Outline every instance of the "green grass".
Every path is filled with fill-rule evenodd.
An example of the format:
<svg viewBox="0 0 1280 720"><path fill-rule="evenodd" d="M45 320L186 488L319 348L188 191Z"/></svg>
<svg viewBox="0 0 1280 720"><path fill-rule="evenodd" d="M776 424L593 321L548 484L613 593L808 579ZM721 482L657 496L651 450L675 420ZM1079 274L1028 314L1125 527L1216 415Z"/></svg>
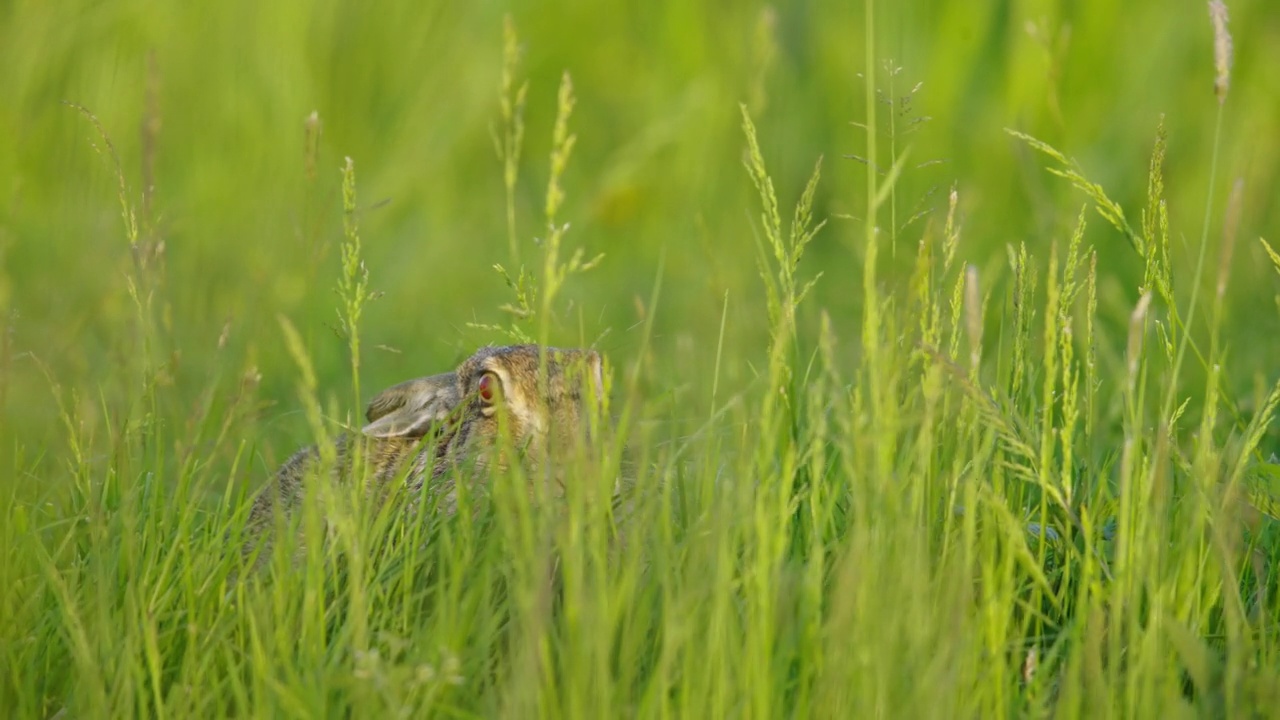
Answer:
<svg viewBox="0 0 1280 720"><path fill-rule="evenodd" d="M0 9L0 316L0 469L0 704L8 716L703 717L1264 717L1280 704L1280 434L1277 430L1280 282L1276 81L1280 36L1267 0L1232 2L1230 87L1215 67L1213 26L1203 4L985 1L852 4L564 3L555 8L406 3L375 9L339 3L165 5L120 1ZM298 522L333 521L328 543L276 547L263 574L244 581L239 548L250 499L288 454L355 421L378 388L449 368L480 344L518 340L597 347L608 357L611 432L595 455L571 459L577 479L561 503L529 502L517 473L497 476L453 518L409 523L398 496L375 508L350 484L309 500ZM596 501L624 467L633 489L625 515Z"/></svg>

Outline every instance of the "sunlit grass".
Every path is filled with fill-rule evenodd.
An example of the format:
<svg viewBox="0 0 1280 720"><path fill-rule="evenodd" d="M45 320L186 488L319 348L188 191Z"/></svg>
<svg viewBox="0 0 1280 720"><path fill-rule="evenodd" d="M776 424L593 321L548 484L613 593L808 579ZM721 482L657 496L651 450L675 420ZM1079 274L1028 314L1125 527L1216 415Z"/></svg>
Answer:
<svg viewBox="0 0 1280 720"><path fill-rule="evenodd" d="M111 276L129 305L94 316L117 360L82 373L50 343L15 352L5 340L0 386L31 398L36 380L50 409L5 413L9 475L0 495L0 706L13 716L761 717L1264 716L1280 702L1278 497L1274 423L1280 392L1274 373L1246 378L1278 350L1267 334L1243 331L1232 257L1252 253L1280 273L1272 245L1241 240L1246 195L1237 181L1221 213L1218 166L1228 167L1230 62L1218 56L1202 104L1169 108L1169 115L1200 116L1215 98L1213 145L1178 148L1206 171L1204 214L1171 201L1166 124L1146 123L1146 162L1106 169L1128 192L1118 193L1037 129L1008 129L1017 150L1034 149L1033 176L1064 180L1050 236L980 238L968 198L985 190L963 175L915 211L926 144L908 129L901 82L868 32L861 83L827 91L863 97L861 114L831 150L807 154L761 117L789 95L766 80L779 54L773 10L748 17L756 39L747 102L725 101L725 174L700 227L719 255L754 261L702 269L732 276L721 287L689 268L686 205L618 194L607 201L622 220L679 233L660 263L634 265L645 253L606 240L588 195L595 133L608 134L577 67L526 79L524 57L551 42L549 32L492 17L495 82L485 88L493 116L481 206L493 237L422 237L376 219L382 191L411 164L352 161L326 166L319 138L351 133L349 116L299 115L295 138L300 185L293 205L268 211L293 217L292 266L256 276L306 290L291 312L272 303L214 323L195 295L218 291L217 262L251 271L255 249L250 239L208 249L210 273L165 244L163 172L154 166L159 111L148 105L140 179L116 151L116 128L87 109L69 110L104 159L112 184L77 183L116 202L109 236L129 251L127 271ZM256 573L242 554L249 503L296 438L322 446L353 422L389 367L379 341L390 336L416 375L447 369L423 364L471 341L599 345L608 357L608 425L594 452L565 458L576 480L561 499L529 498L519 466L460 493L458 514L406 513L407 492L373 503L357 482L308 495L297 517L311 543L284 531ZM503 283L502 291L434 307L419 300L464 291L480 274L422 262L441 245ZM1185 252L1174 217L1200 230ZM628 201L666 221L626 220ZM238 276L228 292L252 295L259 280ZM857 193L828 185L856 167ZM389 245L405 261L371 263ZM14 308L35 297L19 278ZM1011 203L1005 216L1026 219L1033 211ZM628 274L644 279L634 287L609 287ZM870 28L887 7L866 4ZM676 165L666 182L688 188Z"/></svg>

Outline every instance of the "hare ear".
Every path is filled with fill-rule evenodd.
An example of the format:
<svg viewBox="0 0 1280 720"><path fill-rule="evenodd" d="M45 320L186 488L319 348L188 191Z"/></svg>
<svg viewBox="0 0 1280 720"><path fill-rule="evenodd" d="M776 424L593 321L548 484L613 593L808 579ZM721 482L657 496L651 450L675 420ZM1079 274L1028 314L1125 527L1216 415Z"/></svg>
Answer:
<svg viewBox="0 0 1280 720"><path fill-rule="evenodd" d="M460 396L455 373L450 372L404 382L382 391L370 401L365 415L369 422L362 430L363 434L373 437L406 437L415 438L424 436L432 424L444 420L458 404Z"/></svg>

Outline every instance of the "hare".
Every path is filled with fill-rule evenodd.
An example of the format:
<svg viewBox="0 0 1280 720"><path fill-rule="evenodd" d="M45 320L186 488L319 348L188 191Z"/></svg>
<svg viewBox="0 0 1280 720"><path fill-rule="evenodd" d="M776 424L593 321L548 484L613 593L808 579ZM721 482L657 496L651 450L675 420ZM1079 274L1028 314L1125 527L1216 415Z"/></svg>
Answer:
<svg viewBox="0 0 1280 720"><path fill-rule="evenodd" d="M425 491L439 494L439 510L449 515L456 511L455 469L465 463L466 477L481 479L492 469L504 470L513 459L523 463L532 476L551 476L553 492L563 483L554 468L555 457L572 449L574 442L592 436L590 402L603 403L602 357L594 350L515 345L482 348L459 365L455 371L409 380L382 391L367 404L366 423L359 434L344 433L335 440L335 475L350 480L353 443L363 442L368 488L378 493L403 474L412 498ZM298 451L279 468L271 485L257 497L250 511L248 530L250 538L242 550L246 556L261 544L258 565L265 559L270 543L270 529L277 511L288 513L299 506L309 478L320 464L320 450L314 445ZM540 356L545 349L545 384L540 381ZM505 429L509 443L499 443L499 431Z"/></svg>

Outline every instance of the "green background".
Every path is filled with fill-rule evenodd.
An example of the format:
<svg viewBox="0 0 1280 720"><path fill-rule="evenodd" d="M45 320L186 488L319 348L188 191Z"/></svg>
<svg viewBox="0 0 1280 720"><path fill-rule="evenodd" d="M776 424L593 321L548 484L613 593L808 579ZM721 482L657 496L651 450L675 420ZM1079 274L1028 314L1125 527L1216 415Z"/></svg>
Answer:
<svg viewBox="0 0 1280 720"><path fill-rule="evenodd" d="M334 331L341 217L340 165L355 160L364 251L372 288L385 294L364 314L364 392L451 366L480 344L504 339L467 323L500 323L510 294L491 265L508 262L502 166L495 154L504 13L514 15L523 51L517 77L530 82L516 221L526 260L538 252L557 84L570 72L578 101L569 125L579 138L565 175L567 246L606 255L598 269L570 280L553 341L596 344L620 366L638 361L642 310L660 277L647 389L673 419L700 412L723 310L726 328L725 387L742 389L761 367L768 330L756 264L759 206L744 168L739 101L748 104L786 214L819 156L825 157L815 213L829 220L804 259L801 276L825 273L799 325L810 334L819 308L828 309L847 361L856 363L863 239L860 221L865 205L865 167L846 155L866 153L863 131L863 9L846 2L696 3L674 2L450 3L305 3L13 2L0 16L0 306L9 320L4 427L28 448L56 447L62 433L51 383L71 391L88 424L138 389L120 385L119 370L142 352L129 324L136 313L126 287L131 265L112 166L94 151L95 129L62 100L82 104L98 116L116 148L146 236L165 243L158 358L170 360L164 413L178 422L196 407L210 379L260 373L256 419L268 423L267 465L306 435L293 390L297 370L283 346L277 316L287 316L306 337L323 392L349 402L345 343ZM1151 146L1162 113L1169 132L1168 188L1175 267L1190 273L1208 196L1213 200L1208 267L1215 269L1223 206L1234 178L1245 185L1227 304L1228 384L1243 394L1274 367L1275 279L1256 238L1280 239L1275 193L1280 116L1280 17L1266 0L1231 2L1235 57L1216 186L1208 188L1214 115L1212 32L1204 2L968 1L889 3L879 8L877 56L902 70L876 69L880 89L903 94L921 83L899 125L927 115L896 143L911 148L910 165L898 184L898 224L921 208L932 212L893 234L882 255L881 281L900 289L927 223L939 224L950 186L958 189L963 227L959 259L978 266L984 289L1002 293L1010 273L1006 247L1024 242L1043 268L1052 242L1064 243L1086 198L1044 171L1043 159L1003 130L1014 127L1062 148L1138 222ZM1090 212L1086 241L1098 249L1103 358L1122 352L1125 317L1138 298L1141 262L1119 234ZM323 124L314 182L305 178L304 121L315 110ZM880 108L881 164L888 166L887 108ZM141 189L148 171L154 180L147 213ZM141 125L159 122L154 142L144 143Z"/></svg>

